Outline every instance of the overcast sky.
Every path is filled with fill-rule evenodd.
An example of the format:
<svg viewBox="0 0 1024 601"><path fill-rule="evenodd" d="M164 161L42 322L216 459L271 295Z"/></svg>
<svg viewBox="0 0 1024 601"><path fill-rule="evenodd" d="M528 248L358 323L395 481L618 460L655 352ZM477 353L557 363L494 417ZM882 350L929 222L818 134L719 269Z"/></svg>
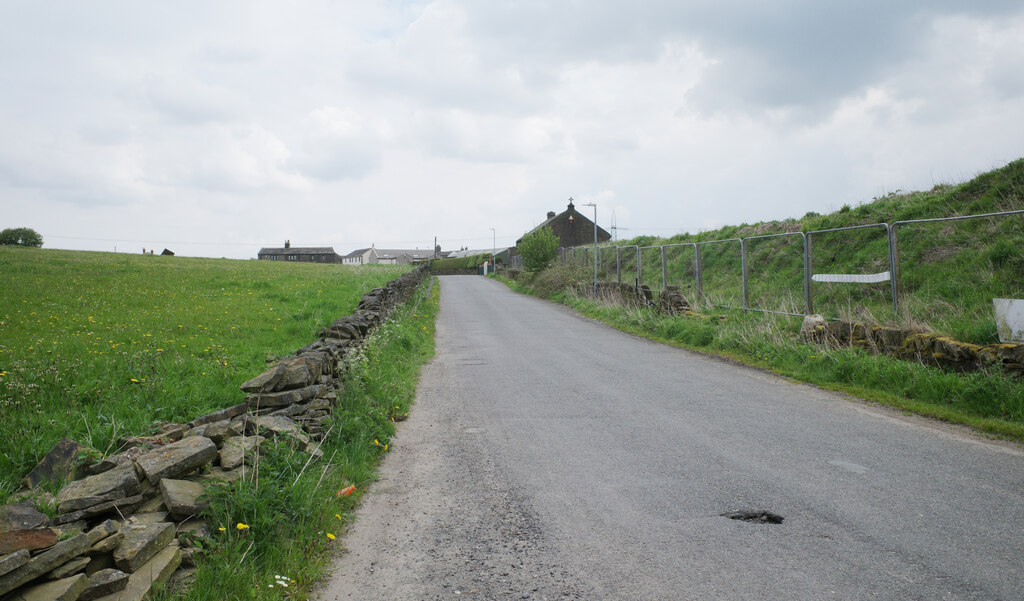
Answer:
<svg viewBox="0 0 1024 601"><path fill-rule="evenodd" d="M44 235L46 247L130 252L167 247L181 255L250 258L263 246L333 246L341 255L359 247L414 248L480 248L508 245L569 201L598 203L598 223L610 229L613 211L620 236L661 235L830 211L900 189L908 191L961 181L1024 156L1024 4L1014 1L647 0L643 2L507 0L288 2L0 1L0 227L32 227Z"/></svg>

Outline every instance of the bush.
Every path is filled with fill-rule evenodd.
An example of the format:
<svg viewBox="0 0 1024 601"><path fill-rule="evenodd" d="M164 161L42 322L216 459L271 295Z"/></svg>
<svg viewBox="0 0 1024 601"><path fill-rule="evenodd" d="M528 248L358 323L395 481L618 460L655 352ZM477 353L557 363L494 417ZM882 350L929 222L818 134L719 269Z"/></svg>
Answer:
<svg viewBox="0 0 1024 601"><path fill-rule="evenodd" d="M37 248L42 247L43 243L43 239L41 235L32 228L9 228L0 231L0 245L18 245Z"/></svg>
<svg viewBox="0 0 1024 601"><path fill-rule="evenodd" d="M559 241L549 227L544 227L523 237L522 241L517 245L523 260L526 270L530 272L537 272L547 267L555 259Z"/></svg>

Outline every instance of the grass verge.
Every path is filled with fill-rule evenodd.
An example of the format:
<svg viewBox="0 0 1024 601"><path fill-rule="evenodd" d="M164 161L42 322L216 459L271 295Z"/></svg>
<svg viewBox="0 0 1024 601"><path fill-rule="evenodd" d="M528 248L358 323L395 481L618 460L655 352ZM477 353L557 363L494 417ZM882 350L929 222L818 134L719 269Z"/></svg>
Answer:
<svg viewBox="0 0 1024 601"><path fill-rule="evenodd" d="M207 554L200 560L197 581L184 598L194 600L217 599L307 599L315 582L324 575L343 529L351 520L365 485L375 479L375 470L395 431L395 423L407 415L414 397L420 368L434 353L434 324L439 302L439 286L421 287L409 303L396 309L357 353L349 356L347 375L329 431L322 444L323 460L310 460L308 454L284 446L264 451L252 478L213 488L210 507L205 513L213 534L206 542Z"/></svg>
<svg viewBox="0 0 1024 601"><path fill-rule="evenodd" d="M633 308L600 303L560 289L552 293L551 276L535 275L542 297L568 305L582 314L599 320L627 332L680 347L718 355L802 381L908 411L953 423L966 425L993 436L1024 442L1024 383L997 368L971 373L954 373L913 362L873 354L857 348L829 348L801 341L798 336L801 318L735 310L726 310L694 316L666 316L647 308ZM513 290L536 295L536 289L529 284L505 280Z"/></svg>

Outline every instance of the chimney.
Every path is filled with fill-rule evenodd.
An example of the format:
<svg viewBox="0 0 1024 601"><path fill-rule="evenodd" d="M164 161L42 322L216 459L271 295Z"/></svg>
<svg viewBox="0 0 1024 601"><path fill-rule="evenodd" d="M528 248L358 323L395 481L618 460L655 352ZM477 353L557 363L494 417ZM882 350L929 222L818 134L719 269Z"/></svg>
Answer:
<svg viewBox="0 0 1024 601"><path fill-rule="evenodd" d="M549 211L547 214L547 219L551 219L555 217L556 215L557 214L553 211Z"/></svg>
<svg viewBox="0 0 1024 601"><path fill-rule="evenodd" d="M286 240L284 243L284 248L286 249L290 248L290 240Z"/></svg>

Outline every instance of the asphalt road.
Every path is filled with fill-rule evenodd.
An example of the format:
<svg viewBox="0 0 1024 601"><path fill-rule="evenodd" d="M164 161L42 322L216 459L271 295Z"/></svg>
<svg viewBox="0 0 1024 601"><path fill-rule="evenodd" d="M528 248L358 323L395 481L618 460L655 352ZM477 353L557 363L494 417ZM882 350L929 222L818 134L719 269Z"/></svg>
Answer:
<svg viewBox="0 0 1024 601"><path fill-rule="evenodd" d="M322 599L398 600L413 599L1024 599L1024 452L1014 447L723 361L639 339L578 316L560 306L512 293L501 284L477 276L443 277L436 357L423 371L416 405L394 440L379 481L369 490L329 583L319 592ZM782 524L741 522L721 515L736 510L773 512L785 518Z"/></svg>

